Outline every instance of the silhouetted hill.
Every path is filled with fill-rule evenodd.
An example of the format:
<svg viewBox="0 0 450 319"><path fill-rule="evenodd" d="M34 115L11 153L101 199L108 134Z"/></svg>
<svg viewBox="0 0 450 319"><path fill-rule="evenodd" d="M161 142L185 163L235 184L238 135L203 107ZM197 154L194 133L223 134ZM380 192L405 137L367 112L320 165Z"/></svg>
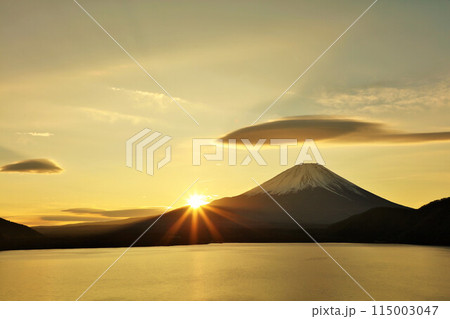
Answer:
<svg viewBox="0 0 450 319"><path fill-rule="evenodd" d="M19 224L0 218L0 249L18 249L22 247L35 247L40 246L42 241L44 237L39 233L31 228L24 225Z"/></svg>
<svg viewBox="0 0 450 319"><path fill-rule="evenodd" d="M113 221L99 222L87 222L72 224L57 226L37 226L32 228L36 230L40 233L45 235L48 239L65 237L67 238L85 236L94 236L111 233L113 231L121 228L125 226L126 224L135 223L149 219L149 217L139 217L137 218L130 218L117 220Z"/></svg>
<svg viewBox="0 0 450 319"><path fill-rule="evenodd" d="M449 213L450 211L450 196L449 198L445 198L433 201L419 208L419 211L426 213L426 212L439 213Z"/></svg>
<svg viewBox="0 0 450 319"><path fill-rule="evenodd" d="M151 225L151 229L141 237L136 246L215 243L228 242L270 242L303 241L308 238L302 233L298 231L297 226L292 223L287 227L279 227L263 221L257 221L214 207L206 206L195 211L187 206L172 210L161 217L142 218L98 225L92 223L80 225L41 227L36 228L51 241L51 246L59 248L70 247L110 247L129 246Z"/></svg>
<svg viewBox="0 0 450 319"><path fill-rule="evenodd" d="M0 219L0 249L62 248L128 247L139 237L134 246L144 246L233 242L311 242L310 238L278 207L278 223L273 223L267 215L259 215L254 211L250 212L243 210L238 212L213 205L205 205L200 209L194 210L187 206L172 210L160 217L137 218L105 223L86 223L75 225L44 227L36 227L41 234L25 226ZM449 231L450 227L450 197L426 205L418 209L387 207L374 208L327 227L304 226L301 220L297 219L318 242L339 242L394 243L438 245L450 245Z"/></svg>
<svg viewBox="0 0 450 319"><path fill-rule="evenodd" d="M311 242L310 238L291 220L279 209L280 218L286 218L285 223L272 223L263 218L257 219L254 214L243 211L239 213L206 204L202 209L196 210L186 206L170 211L160 218L156 217L128 220L118 223L89 224L52 227L39 227L40 231L51 239L51 246L60 248L69 247L110 247L129 246L140 236L135 246L218 243L225 242ZM325 228L310 226L306 227L316 240L324 242L404 243L413 244L450 245L449 230L450 224L450 212L448 208L450 199L445 199L428 204L419 209L386 207L374 208ZM153 224L150 230L140 235Z"/></svg>
<svg viewBox="0 0 450 319"><path fill-rule="evenodd" d="M434 201L417 209L381 208L375 208L356 216L351 217L341 222L334 224L328 229L327 238L333 241L358 242L374 242L397 243L441 245L450 245L450 198L446 198L440 200Z"/></svg>

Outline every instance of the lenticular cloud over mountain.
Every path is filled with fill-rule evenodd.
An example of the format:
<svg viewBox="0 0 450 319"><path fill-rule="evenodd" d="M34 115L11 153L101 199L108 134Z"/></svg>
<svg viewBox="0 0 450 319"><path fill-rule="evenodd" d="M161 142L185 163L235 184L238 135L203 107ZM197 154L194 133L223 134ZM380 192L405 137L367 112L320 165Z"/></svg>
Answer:
<svg viewBox="0 0 450 319"><path fill-rule="evenodd" d="M311 138L317 141L325 141L329 143L411 143L442 142L450 140L450 131L414 132L402 131L393 127L388 123L384 123L336 116L311 115L309 116L299 116L283 118L259 124L244 127L227 134L221 138L225 143L230 139L236 139L238 143L242 143L242 139L249 139L252 143L256 143L259 139L288 139L301 137L306 138Z"/></svg>

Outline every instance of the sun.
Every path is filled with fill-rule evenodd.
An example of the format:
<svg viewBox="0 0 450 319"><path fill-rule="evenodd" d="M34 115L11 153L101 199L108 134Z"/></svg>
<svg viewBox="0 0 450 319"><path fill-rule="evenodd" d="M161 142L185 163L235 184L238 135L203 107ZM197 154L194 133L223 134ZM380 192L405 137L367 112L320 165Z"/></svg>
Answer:
<svg viewBox="0 0 450 319"><path fill-rule="evenodd" d="M198 208L201 206L209 203L207 200L207 196L203 195L193 194L195 195L192 195L188 198L187 203L193 208Z"/></svg>

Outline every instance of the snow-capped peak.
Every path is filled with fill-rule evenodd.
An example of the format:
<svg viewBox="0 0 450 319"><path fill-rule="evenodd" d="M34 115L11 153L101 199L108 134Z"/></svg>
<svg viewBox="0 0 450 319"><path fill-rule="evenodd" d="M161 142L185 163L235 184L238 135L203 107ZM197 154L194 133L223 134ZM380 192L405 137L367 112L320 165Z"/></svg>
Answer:
<svg viewBox="0 0 450 319"><path fill-rule="evenodd" d="M322 165L311 163L297 165L283 172L271 179L261 184L262 188L272 195L280 195L297 192L309 188L314 188L321 187L339 195L344 191L351 191L362 195L362 189L350 182L329 170ZM246 193L246 195L252 196L265 192L258 186Z"/></svg>

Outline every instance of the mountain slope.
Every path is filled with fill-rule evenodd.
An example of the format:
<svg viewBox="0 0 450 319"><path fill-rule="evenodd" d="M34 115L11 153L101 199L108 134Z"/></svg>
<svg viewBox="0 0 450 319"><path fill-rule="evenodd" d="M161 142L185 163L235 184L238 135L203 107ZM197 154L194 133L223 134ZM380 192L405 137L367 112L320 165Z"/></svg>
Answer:
<svg viewBox="0 0 450 319"><path fill-rule="evenodd" d="M328 238L333 241L358 242L375 242L398 243L442 245L450 245L450 198L444 198L430 203L418 209L385 208L385 207L372 209L359 215L355 216L331 226L328 230Z"/></svg>
<svg viewBox="0 0 450 319"><path fill-rule="evenodd" d="M39 245L43 237L41 234L31 228L24 225L19 224L0 218L0 249L13 249L28 246L32 246Z"/></svg>
<svg viewBox="0 0 450 319"><path fill-rule="evenodd" d="M193 209L187 206L174 209L160 217L156 216L145 218L130 219L118 222L96 223L38 228L47 238L41 242L41 248L112 247L129 246L138 238L137 246L169 245L178 244L197 244L217 242L311 242L310 238L304 233L268 195L272 196L297 221L318 241L343 242L372 242L450 245L449 232L450 222L449 199L433 202L417 210L411 209L388 201L361 188L317 164L304 164L290 168L259 186L237 196L216 200L198 209Z"/></svg>
<svg viewBox="0 0 450 319"><path fill-rule="evenodd" d="M50 245L45 248L108 247L129 246L153 224L134 246L174 245L179 244L199 244L223 242L311 242L310 238L291 220L289 225L272 224L243 217L239 214L207 205L200 210L195 211L186 206L168 212L155 223L157 217L127 221L127 222L105 230L101 224L96 232L96 224L65 227L55 227L61 230L52 234ZM317 228L309 227L308 231L318 242L346 242L391 243L441 245L450 245L450 198L427 204L418 210L399 207L382 207L374 208L327 227ZM92 228L87 232L87 226Z"/></svg>
<svg viewBox="0 0 450 319"><path fill-rule="evenodd" d="M264 190L273 195L283 195L291 193L297 193L300 191L311 188L322 188L341 196L343 196L342 193L355 193L361 195L363 195L365 191L359 187L336 174L319 164L309 163L311 164L304 164L296 165L289 169L284 171L261 185ZM249 196L264 193L264 191L258 186L245 193Z"/></svg>
<svg viewBox="0 0 450 319"><path fill-rule="evenodd" d="M375 207L403 207L384 199L359 187L318 164L301 164L291 168L247 192L235 197L225 198L210 203L211 206L215 206L244 214L249 217L270 223L285 224L292 224L292 220L288 218L266 193L267 192L302 225L323 226L329 225Z"/></svg>

